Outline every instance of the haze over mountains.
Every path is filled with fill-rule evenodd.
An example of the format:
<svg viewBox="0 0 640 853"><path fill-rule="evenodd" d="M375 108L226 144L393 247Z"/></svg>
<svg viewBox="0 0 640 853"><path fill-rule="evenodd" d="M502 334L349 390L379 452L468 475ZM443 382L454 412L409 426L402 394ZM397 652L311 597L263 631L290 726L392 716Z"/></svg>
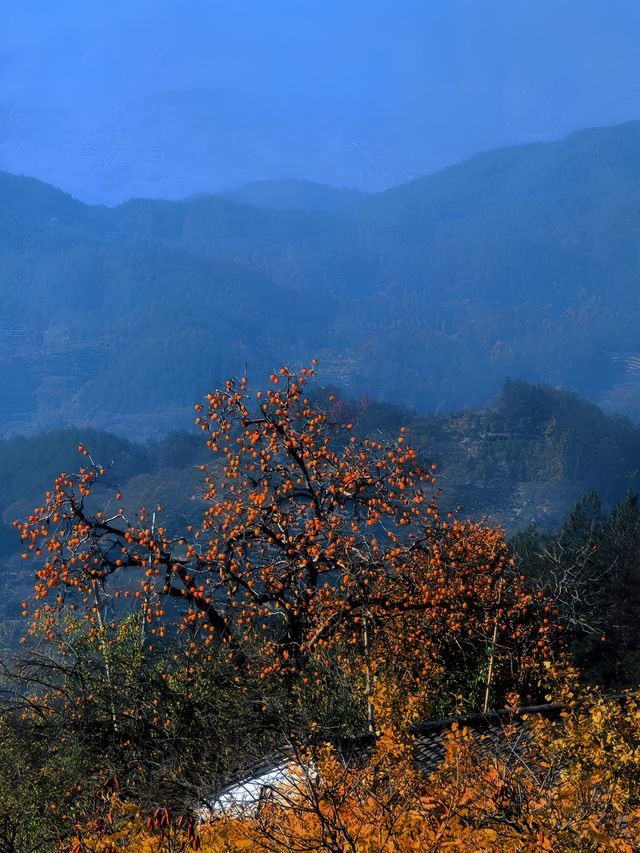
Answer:
<svg viewBox="0 0 640 853"><path fill-rule="evenodd" d="M614 127L583 131L556 143L528 145L486 152L456 166L378 194L357 193L299 181L260 182L224 195L198 196L181 201L133 200L114 208L84 205L61 191L32 179L0 173L0 383L3 389L0 424L5 431L87 423L145 437L187 421L194 402L211 387L247 367L255 377L285 361L303 362L319 356L321 381L341 384L350 395L368 395L430 409L485 404L508 375L569 386L612 409L640 414L640 377L633 372L640 353L640 121Z"/></svg>
<svg viewBox="0 0 640 853"><path fill-rule="evenodd" d="M491 4L468 0L404 0L400 8L386 0L278 0L244 0L240 15L236 4L214 0L158 0L112 0L108 3L5 1L0 11L0 170L36 176L88 202L114 204L136 197L180 198L194 193L224 191L253 180L295 177L377 192L501 145L557 140L581 127L611 125L640 115L640 66L637 55L640 6L633 0L618 0L608 6L576 0L492 0Z"/></svg>

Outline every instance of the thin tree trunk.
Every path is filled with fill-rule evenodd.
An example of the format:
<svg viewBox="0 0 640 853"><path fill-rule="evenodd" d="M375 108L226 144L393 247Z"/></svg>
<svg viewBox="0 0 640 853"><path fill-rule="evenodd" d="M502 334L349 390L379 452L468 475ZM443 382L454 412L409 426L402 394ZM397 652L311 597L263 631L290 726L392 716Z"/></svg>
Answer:
<svg viewBox="0 0 640 853"><path fill-rule="evenodd" d="M493 674L495 655L497 641L498 623L499 616L497 612L496 615L492 637L490 654L488 667L483 706L482 710L485 714L488 712L491 686ZM501 578L498 594L497 607L499 609L501 601L503 582Z"/></svg>
<svg viewBox="0 0 640 853"><path fill-rule="evenodd" d="M370 653L368 627L367 618L363 615L363 640L365 667L366 691L367 711L368 729L370 733L374 733L375 729L374 722L374 713L372 697L373 697L373 686L370 662Z"/></svg>

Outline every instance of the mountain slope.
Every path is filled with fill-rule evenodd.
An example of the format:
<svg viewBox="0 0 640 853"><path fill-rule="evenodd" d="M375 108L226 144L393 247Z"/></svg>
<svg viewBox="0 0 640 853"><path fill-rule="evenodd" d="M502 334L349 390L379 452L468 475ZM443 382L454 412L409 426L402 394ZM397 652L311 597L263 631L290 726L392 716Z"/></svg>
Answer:
<svg viewBox="0 0 640 853"><path fill-rule="evenodd" d="M347 210L367 197L364 193L355 189L337 188L310 181L289 179L278 181L257 181L246 184L235 190L224 193L223 197L240 204L278 210L321 211L337 212Z"/></svg>
<svg viewBox="0 0 640 853"><path fill-rule="evenodd" d="M189 406L212 385L248 366L254 375L289 360L306 362L319 355L321 380L342 384L350 391L433 409L482 404L493 395L506 375L571 386L594 399L640 415L640 383L634 370L640 348L640 122L581 132L557 143L531 145L488 152L450 169L342 207L329 201L342 191L277 184L240 190L234 199L208 195L177 202L135 200L115 208L85 206L59 191L30 179L0 174L0 377L4 392L0 421L6 430L85 421L127 431L161 431L188 414ZM306 197L305 210L287 209Z"/></svg>

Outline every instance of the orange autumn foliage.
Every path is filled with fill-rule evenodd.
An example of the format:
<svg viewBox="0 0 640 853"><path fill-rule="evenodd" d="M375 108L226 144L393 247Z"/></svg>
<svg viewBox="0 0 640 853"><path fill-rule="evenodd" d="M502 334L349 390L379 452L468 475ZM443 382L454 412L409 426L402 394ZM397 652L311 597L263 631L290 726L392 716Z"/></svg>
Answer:
<svg viewBox="0 0 640 853"><path fill-rule="evenodd" d="M149 828L141 819L123 818L115 832L99 838L86 836L84 849L93 853L112 853L121 845L138 851L187 850L195 843L203 853L231 853L250 850L260 853L326 851L334 853L412 853L443 850L527 853L588 851L634 853L640 834L640 773L636 756L640 739L640 708L637 697L629 694L623 701L608 701L588 691L576 697L566 688L567 707L558 721L530 717L525 728L505 724L499 749L487 736L454 726L446 737L444 762L428 776L413 765L411 740L402 729L388 730L364 765L347 767L329 744L309 750L306 757L314 773L300 772L300 781L264 801L258 812L221 816L197 829L197 841L176 827L164 833L174 846L164 841L159 827ZM378 715L385 717L385 710L377 704Z"/></svg>
<svg viewBox="0 0 640 853"><path fill-rule="evenodd" d="M292 851L329 850L338 853L404 853L442 850L540 853L544 851L614 851L633 853L640 838L640 771L637 760L640 743L640 706L635 694L618 701L608 701L589 691L576 695L565 685L566 709L558 720L531 717L524 728L506 724L498 747L493 737L454 727L446 738L445 759L436 771L425 777L413 764L410 738L399 729L379 739L371 757L362 768L346 768L329 746L313 753L317 775L308 776L287 803L277 800L267 801L260 812L243 820L222 820L203 831L203 851L241 850L244 839L251 838L256 851ZM232 832L238 846L224 846Z"/></svg>

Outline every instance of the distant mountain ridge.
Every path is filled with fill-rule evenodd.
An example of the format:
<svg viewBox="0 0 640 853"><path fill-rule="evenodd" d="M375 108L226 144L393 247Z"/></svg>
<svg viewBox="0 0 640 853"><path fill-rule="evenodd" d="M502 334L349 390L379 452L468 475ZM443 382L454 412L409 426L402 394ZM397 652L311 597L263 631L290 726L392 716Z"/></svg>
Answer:
<svg viewBox="0 0 640 853"><path fill-rule="evenodd" d="M234 190L222 193L222 197L241 204L278 210L335 211L347 210L366 198L368 194L355 189L337 188L311 181L290 179L278 181L255 181L244 185Z"/></svg>
<svg viewBox="0 0 640 853"><path fill-rule="evenodd" d="M560 142L528 145L482 153L456 166L378 194L368 195L297 181L259 182L225 195L199 196L176 202L136 199L114 208L88 206L37 180L0 173L0 382L3 389L0 428L21 430L83 422L135 434L153 434L185 420L192 404L210 387L247 367L255 375L286 361L306 363L318 355L321 380L342 384L351 395L366 394L429 409L485 404L507 375L572 387L601 403L636 416L640 413L640 381L630 366L640 349L640 122L579 132Z"/></svg>

